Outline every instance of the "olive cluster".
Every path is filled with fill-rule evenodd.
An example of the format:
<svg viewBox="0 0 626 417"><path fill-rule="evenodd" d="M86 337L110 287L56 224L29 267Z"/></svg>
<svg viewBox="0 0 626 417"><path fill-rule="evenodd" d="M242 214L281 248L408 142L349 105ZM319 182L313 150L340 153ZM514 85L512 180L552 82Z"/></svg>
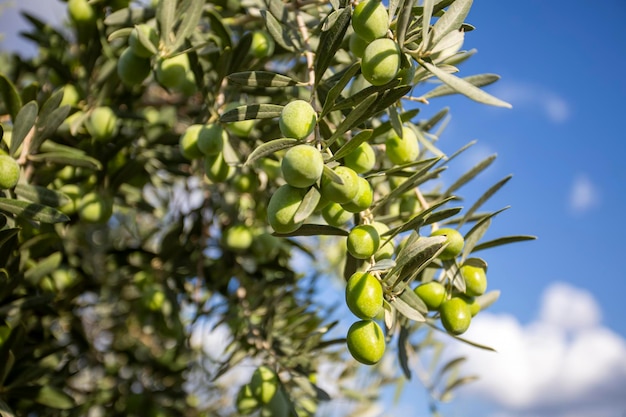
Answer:
<svg viewBox="0 0 626 417"><path fill-rule="evenodd" d="M481 259L471 258L464 261L453 278L462 280L461 288L465 291L458 291L452 280L442 282L435 280L423 283L414 289L415 294L422 300L429 310L438 315L444 328L453 335L459 335L465 332L469 327L472 319L482 308L475 298L485 293L487 287L486 264ZM445 261L451 261L461 254L464 244L464 238L456 229L442 228L433 232L431 236L446 236L446 246L444 250L440 253L439 258Z"/></svg>

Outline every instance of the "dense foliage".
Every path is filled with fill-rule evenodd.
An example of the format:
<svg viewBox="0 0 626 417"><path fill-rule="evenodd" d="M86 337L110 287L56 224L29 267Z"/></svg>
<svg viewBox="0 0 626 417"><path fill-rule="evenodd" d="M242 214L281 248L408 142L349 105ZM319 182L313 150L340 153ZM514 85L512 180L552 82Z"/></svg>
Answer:
<svg viewBox="0 0 626 417"><path fill-rule="evenodd" d="M444 188L439 178L445 167L473 143L448 156L436 146L445 126L447 108L423 120L419 114L432 98L458 93L485 104L509 107L479 88L499 79L492 73L459 78L456 67L475 53L461 50L465 34L475 29L466 21L471 0L405 0L382 2L247 0L164 0L150 3L119 0L67 0L67 24L59 29L26 14L32 28L23 34L39 46L35 58L3 55L0 68L0 416L224 416L256 413L263 416L310 416L325 402L338 398L352 399L342 415L357 415L373 403L384 385L399 383L415 374L411 364L416 358L432 358L434 363L418 373L432 397L431 410L471 377L457 374L463 358L437 365L443 336L457 338L471 325L471 318L498 299L498 290L487 289L487 263L475 254L480 250L533 237L509 236L484 242L483 236L497 212L481 212L484 203L511 178L501 179L463 209L457 191L492 163L493 155ZM332 306L314 297L341 281L338 298L356 317L334 319ZM229 338L223 352L208 352L202 338L219 330ZM226 377L241 368L250 378L233 387ZM355 376L370 372L369 385L355 390ZM341 371L333 382L322 371L330 366Z"/></svg>

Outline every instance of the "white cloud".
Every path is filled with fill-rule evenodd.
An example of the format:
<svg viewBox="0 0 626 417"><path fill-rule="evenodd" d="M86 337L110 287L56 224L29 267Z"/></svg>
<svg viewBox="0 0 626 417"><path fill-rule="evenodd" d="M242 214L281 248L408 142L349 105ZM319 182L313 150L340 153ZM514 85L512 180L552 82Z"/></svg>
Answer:
<svg viewBox="0 0 626 417"><path fill-rule="evenodd" d="M575 178L571 187L569 197L569 208L575 213L584 213L599 205L600 200L599 191L593 182L589 179L587 175L581 174Z"/></svg>
<svg viewBox="0 0 626 417"><path fill-rule="evenodd" d="M544 292L539 317L533 322L523 326L515 317L507 315L496 315L485 312L478 315L464 337L495 348L497 353L484 351L461 344L455 344L452 349L456 355L461 354L469 357L463 372L480 375L480 380L466 387L461 395L477 396L496 404L500 410L491 417L543 417L622 416L626 409L626 340L602 325L600 308L591 293L562 283L555 283Z"/></svg>
<svg viewBox="0 0 626 417"><path fill-rule="evenodd" d="M534 108L540 110L547 119L554 123L563 123L569 119L571 112L569 103L562 97L556 93L540 86L518 82L514 82L503 80L498 83L495 89L494 94L498 97L512 104L514 108Z"/></svg>

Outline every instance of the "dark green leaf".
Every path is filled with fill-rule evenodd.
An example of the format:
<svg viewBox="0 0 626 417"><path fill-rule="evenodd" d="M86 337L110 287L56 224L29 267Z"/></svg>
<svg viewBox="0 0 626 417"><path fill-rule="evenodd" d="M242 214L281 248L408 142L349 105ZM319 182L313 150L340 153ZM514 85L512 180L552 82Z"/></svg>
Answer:
<svg viewBox="0 0 626 417"><path fill-rule="evenodd" d="M287 76L272 72L264 71L248 71L244 72L240 72L231 74L227 76L229 81L234 84L251 87L282 87L293 86L301 84L297 81Z"/></svg>
<svg viewBox="0 0 626 417"><path fill-rule="evenodd" d="M0 74L0 96L7 111L10 115L15 124L15 122L17 115L22 107L22 101L15 87L11 81L2 74Z"/></svg>
<svg viewBox="0 0 626 417"><path fill-rule="evenodd" d="M37 117L38 109L37 101L30 101L20 110L15 119L11 141L10 151L10 155L14 155L34 125Z"/></svg>
<svg viewBox="0 0 626 417"><path fill-rule="evenodd" d="M371 95L365 99L351 111L348 115L340 124L336 129L332 136L327 139L326 145L329 146L333 143L346 132L351 129L355 128L362 116L367 113L369 108L376 101L377 97L376 95Z"/></svg>
<svg viewBox="0 0 626 417"><path fill-rule="evenodd" d="M474 178L485 169L490 166L492 162L496 159L497 155L496 154L492 154L477 164L459 178L445 191L444 195L451 195L455 191L470 181Z"/></svg>
<svg viewBox="0 0 626 417"><path fill-rule="evenodd" d="M507 244L527 241L534 240L538 237L535 236L520 235L516 236L510 236L502 237L481 243L474 246L473 251L474 252Z"/></svg>
<svg viewBox="0 0 626 417"><path fill-rule="evenodd" d="M295 44L294 39L290 31L279 21L270 13L267 12L267 10L261 10L261 14L265 22L267 29L269 33L276 42L279 45L286 50L292 52L297 49Z"/></svg>
<svg viewBox="0 0 626 417"><path fill-rule="evenodd" d="M289 148L293 146L299 142L295 139L289 138L279 138L262 144L255 148L253 152L251 152L246 161L244 165L250 165L262 158L272 154L280 150Z"/></svg>
<svg viewBox="0 0 626 417"><path fill-rule="evenodd" d="M409 338L410 332L408 326L401 326L399 335L398 340L398 357L402 371L407 379L411 379L411 372L409 364L408 351L410 344Z"/></svg>
<svg viewBox="0 0 626 417"><path fill-rule="evenodd" d="M451 208L443 209L432 214L426 218L423 224L427 225L443 221L459 213L463 209L460 207Z"/></svg>
<svg viewBox="0 0 626 417"><path fill-rule="evenodd" d="M468 231L464 237L464 244L461 262L463 262L467 257L474 249L477 243L482 237L490 226L491 220L493 217L505 210L509 208L507 207L490 214L486 216L480 220Z"/></svg>
<svg viewBox="0 0 626 417"><path fill-rule="evenodd" d="M447 108L444 108L438 112L436 114L426 121L422 122L419 123L418 126L425 131L428 132L438 123L442 120L447 116L449 112L449 108L445 107Z"/></svg>
<svg viewBox="0 0 626 417"><path fill-rule="evenodd" d="M22 201L4 198L0 198L0 210L8 212L25 218L44 223L52 223L65 222L69 220L67 216L56 209L38 204Z"/></svg>
<svg viewBox="0 0 626 417"><path fill-rule="evenodd" d="M404 0L399 14L397 20L397 28L395 32L398 44L402 47L405 41L407 29L409 28L410 23L413 16L413 6L416 0ZM432 0L427 0L427 2L430 1Z"/></svg>
<svg viewBox="0 0 626 417"><path fill-rule="evenodd" d="M45 116L40 116L37 120L36 125L36 129L34 137L30 147L30 154L37 152L42 143L50 137L66 119L71 109L67 105L55 109Z"/></svg>
<svg viewBox="0 0 626 417"><path fill-rule="evenodd" d="M253 105L240 106L230 110L221 115L220 120L222 122L231 122L254 119L261 119L279 117L282 111L283 106L271 104L251 104Z"/></svg>
<svg viewBox="0 0 626 417"><path fill-rule="evenodd" d="M54 190L52 190L42 186L37 186L19 183L15 188L15 193L21 197L32 202L48 206L57 207L67 204L70 200L64 194Z"/></svg>
<svg viewBox="0 0 626 417"><path fill-rule="evenodd" d="M330 112L334 106L337 99L353 77L358 72L360 68L360 62L355 62L346 70L340 79L329 91L326 97L322 111L319 118L321 118Z"/></svg>
<svg viewBox="0 0 626 417"><path fill-rule="evenodd" d="M341 46L347 30L350 24L351 14L351 6L346 8L332 12L331 14L338 14L335 23L327 30L321 33L317 50L315 57L314 67L315 77L315 85L319 84L324 74Z"/></svg>

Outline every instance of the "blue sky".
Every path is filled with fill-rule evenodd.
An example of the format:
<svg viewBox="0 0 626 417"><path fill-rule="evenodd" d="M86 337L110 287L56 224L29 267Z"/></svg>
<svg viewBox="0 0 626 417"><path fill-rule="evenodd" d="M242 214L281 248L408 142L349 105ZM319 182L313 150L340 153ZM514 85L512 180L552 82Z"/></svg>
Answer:
<svg viewBox="0 0 626 417"><path fill-rule="evenodd" d="M608 0L598 4L580 0L530 0L522 2L486 0L475 1L468 19L477 29L466 34L464 49L476 48L479 52L461 67L461 76L489 72L500 74L503 79L486 90L514 105L511 110L482 106L463 97L434 98L422 111L424 118L449 105L453 117L439 144L448 154L474 138L478 143L450 167L449 180L492 152L499 155L495 163L475 182L460 190L463 196L477 196L498 180L511 173L515 176L488 204L494 210L508 205L512 208L496 217L486 238L515 234L537 234L537 241L512 245L482 253L489 264L489 287L503 291L500 300L487 312L481 314L467 334L478 342L498 344L499 355L487 355L452 344L452 352L470 355L468 370L476 370L484 379L463 390L460 399L445 409L447 416L488 415L494 417L547 417L620 416L626 413L626 273L620 257L626 256L626 226L622 216L626 201L626 135L624 131L626 80L623 74L626 63L626 1ZM426 408L411 406L407 399L386 415L426 416ZM8 32L3 47L14 46L15 38ZM0 27L7 31L6 14L0 17ZM409 385L409 396L420 388Z"/></svg>

